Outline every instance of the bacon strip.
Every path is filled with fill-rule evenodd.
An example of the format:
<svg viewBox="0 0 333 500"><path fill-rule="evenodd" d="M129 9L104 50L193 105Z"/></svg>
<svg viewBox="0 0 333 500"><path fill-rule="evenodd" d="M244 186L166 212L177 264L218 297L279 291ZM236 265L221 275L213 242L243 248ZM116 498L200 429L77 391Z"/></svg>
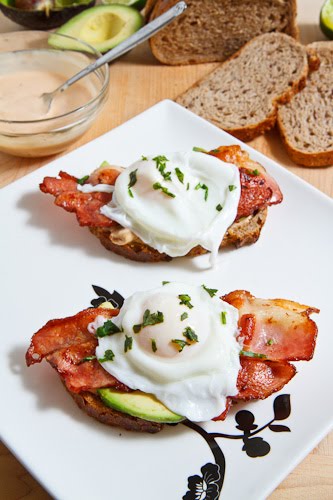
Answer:
<svg viewBox="0 0 333 500"><path fill-rule="evenodd" d="M34 335L29 348L26 354L26 362L28 366L41 361L46 356L50 355L56 351L73 345L77 345L91 340L92 334L88 332L87 328L89 323L93 322L98 315L104 316L106 318L110 318L118 314L119 310L115 309L97 308L91 308L80 312L74 316L66 318L51 320Z"/></svg>
<svg viewBox="0 0 333 500"><path fill-rule="evenodd" d="M284 385L290 381L296 373L296 370L294 366L287 362L262 361L255 359L248 359L244 357L241 357L241 365L242 367L239 373L237 384L239 391L239 393L231 399L238 400L265 399L273 393L282 389Z"/></svg>
<svg viewBox="0 0 333 500"><path fill-rule="evenodd" d="M235 164L240 170L241 193L236 220L252 214L259 209L265 208L270 205L277 204L282 201L283 196L277 183L266 171L262 165L250 159L248 153L244 151L237 145L231 146L221 146L209 152L209 154L218 158L225 162Z"/></svg>
<svg viewBox="0 0 333 500"><path fill-rule="evenodd" d="M90 334L91 340L81 344L71 346L67 348L56 351L45 359L55 368L65 384L68 390L77 393L84 391L94 391L100 388L110 387L125 392L130 390L128 387L121 383L114 377L106 371L96 359L81 362L88 356L94 356L97 343L97 339Z"/></svg>
<svg viewBox="0 0 333 500"><path fill-rule="evenodd" d="M248 291L238 290L225 295L221 298L238 309L240 316L239 323L240 333L239 337L243 339L243 350L265 355L270 360L282 360L286 361L307 360L311 359L314 351L317 333L317 327L314 321L309 318L311 313L319 313L318 309L283 299L276 299L266 300L253 297Z"/></svg>

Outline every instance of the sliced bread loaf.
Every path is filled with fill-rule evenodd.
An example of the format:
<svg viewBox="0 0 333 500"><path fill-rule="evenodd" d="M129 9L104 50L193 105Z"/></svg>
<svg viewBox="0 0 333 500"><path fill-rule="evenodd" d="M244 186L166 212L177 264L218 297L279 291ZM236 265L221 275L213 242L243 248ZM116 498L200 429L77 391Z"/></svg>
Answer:
<svg viewBox="0 0 333 500"><path fill-rule="evenodd" d="M278 33L269 33L257 37L249 42L233 56L183 94L177 98L177 102L243 141L249 141L273 127L276 121L278 103L287 102L296 93L304 87L309 70L307 53L306 48L287 35ZM317 60L312 58L312 65Z"/></svg>
<svg viewBox="0 0 333 500"><path fill-rule="evenodd" d="M291 158L295 162L307 166L320 166L333 165L333 41L329 42L317 42L309 45L308 47L318 53L321 62L319 70L310 75L306 87L286 105L279 107L278 114L278 125L282 139Z"/></svg>
<svg viewBox="0 0 333 500"><path fill-rule="evenodd" d="M295 37L299 36L296 21L296 0L187 0L188 7L184 13L150 40L151 49L156 58L163 63L173 65L224 61L238 50L247 42L258 35L269 32L283 32ZM147 20L152 20L177 2L177 0L148 0L146 7Z"/></svg>

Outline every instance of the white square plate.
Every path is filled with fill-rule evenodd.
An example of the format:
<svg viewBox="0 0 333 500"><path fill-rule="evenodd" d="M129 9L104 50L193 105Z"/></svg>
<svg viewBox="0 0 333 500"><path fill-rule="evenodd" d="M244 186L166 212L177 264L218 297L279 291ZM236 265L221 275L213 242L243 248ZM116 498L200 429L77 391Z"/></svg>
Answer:
<svg viewBox="0 0 333 500"><path fill-rule="evenodd" d="M331 289L333 204L330 199L266 157L174 103L164 100L135 118L88 144L36 171L2 190L0 198L1 238L1 282L2 294L0 379L3 385L0 419L3 440L52 495L58 499L167 500L180 499L187 493L186 499L216 499L218 477L214 463L213 448L221 466L224 456L226 467L221 498L256 500L266 497L296 465L329 431L333 413L328 374L333 350ZM45 363L27 368L23 358L31 337L48 319L69 316L89 306L95 295L91 285L98 285L110 291L117 290L125 297L137 290L158 286L162 280L177 280L219 288L222 293L244 288L259 297L271 298L282 297L320 308L322 313L316 317L319 333L314 360L296 363L299 373L281 393L290 394L291 414L282 423L291 432L275 432L266 425L273 419L275 394L265 401L235 406L225 422L212 422L205 425L206 430L240 438L217 437L217 448L197 432L182 425L168 426L157 435L143 435L101 425L81 412L66 393L56 373ZM269 208L268 219L258 242L252 246L220 252L217 267L209 269L207 255L194 259L176 259L169 263L149 264L131 262L106 251L87 229L79 227L74 216L54 206L53 199L40 193L38 186L45 175L55 175L64 170L80 177L92 171L104 160L126 167L143 154L158 154L200 146L207 149L237 143L248 150L252 158L262 163L278 182L284 195L283 204ZM236 428L235 415L242 407L254 414L257 430L264 427L256 436L259 450L271 450L265 456L252 458L243 449L242 431ZM206 480L207 493L197 496L203 487L202 476Z"/></svg>

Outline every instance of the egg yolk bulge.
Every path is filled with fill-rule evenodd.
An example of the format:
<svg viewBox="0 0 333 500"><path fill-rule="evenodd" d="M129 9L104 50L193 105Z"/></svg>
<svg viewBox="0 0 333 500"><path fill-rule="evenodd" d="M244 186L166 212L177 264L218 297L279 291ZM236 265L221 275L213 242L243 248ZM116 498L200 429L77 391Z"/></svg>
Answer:
<svg viewBox="0 0 333 500"><path fill-rule="evenodd" d="M186 255L195 246L200 245L208 250L216 253L225 233L236 217L240 194L240 178L238 168L234 165L223 162L217 158L198 152L181 152L153 157L147 157L127 168L117 179L112 201L100 209L102 213L132 231L144 242L162 253L164 252L173 257Z"/></svg>
<svg viewBox="0 0 333 500"><path fill-rule="evenodd" d="M104 369L130 388L154 395L171 410L193 421L209 420L225 411L226 397L237 394L237 378L240 367L239 352L241 348L236 339L238 319L238 310L216 297L211 297L205 288L175 283L170 283L157 289L136 293L126 300L118 316L113 319L120 332L100 338L96 354ZM112 351L113 359L109 361L105 359L105 351ZM101 324L101 318L96 324Z"/></svg>

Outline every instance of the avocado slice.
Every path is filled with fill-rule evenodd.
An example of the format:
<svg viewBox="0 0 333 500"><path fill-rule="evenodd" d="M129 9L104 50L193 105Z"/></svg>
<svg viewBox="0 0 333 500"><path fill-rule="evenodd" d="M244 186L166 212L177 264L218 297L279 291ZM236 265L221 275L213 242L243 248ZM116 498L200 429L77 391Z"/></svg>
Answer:
<svg viewBox="0 0 333 500"><path fill-rule="evenodd" d="M185 418L172 412L152 395L144 393L140 391L128 392L123 392L115 391L106 387L97 391L104 404L112 408L135 417L154 422L165 423L177 423L185 420Z"/></svg>
<svg viewBox="0 0 333 500"><path fill-rule="evenodd" d="M86 10L71 19L56 31L56 33L67 35L80 39L91 45L97 50L101 52L107 52L138 30L143 24L143 19L140 13L136 9L121 5L99 5ZM66 41L57 39L52 39L52 34L48 43L59 48L76 50L75 43L70 40Z"/></svg>

